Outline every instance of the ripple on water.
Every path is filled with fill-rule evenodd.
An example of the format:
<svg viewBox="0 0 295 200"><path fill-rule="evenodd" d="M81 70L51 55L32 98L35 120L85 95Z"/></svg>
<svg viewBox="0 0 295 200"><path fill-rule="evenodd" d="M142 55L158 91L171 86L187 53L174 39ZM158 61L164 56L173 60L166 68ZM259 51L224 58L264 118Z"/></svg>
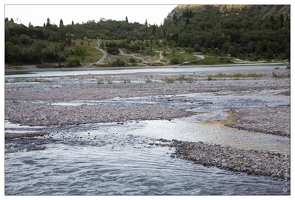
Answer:
<svg viewBox="0 0 295 200"><path fill-rule="evenodd" d="M51 142L43 138L46 149L38 151L17 152L5 155L5 191L6 195L16 194L29 195L136 195L153 195L157 194L176 195L198 195L261 194L289 194L288 189L286 193L282 189L285 183L283 180L273 179L267 177L251 176L244 174L240 174L219 169L213 167L209 168L195 164L192 162L172 157L170 156L175 150L168 147L159 147L147 145L145 143L152 140L148 137L128 134L108 134L96 133L97 144L104 140L105 145L98 146L86 141L92 141L83 132L77 140L77 133L71 132L72 137L71 140L66 139L62 140L61 133L55 135ZM96 135L92 131L90 135Z"/></svg>
<svg viewBox="0 0 295 200"><path fill-rule="evenodd" d="M231 172L211 167L200 166L189 161L171 157L175 150L168 147L159 147L148 144L159 138L195 141L203 140L205 135L215 141L224 141L218 137L230 140L222 134L228 134L226 129L221 131L221 127L181 120L174 120L170 121L148 121L127 123L120 125L115 123L93 124L60 127L52 136L28 138L17 138L6 142L6 150L13 146L16 150L5 153L5 195L12 195L117 195L153 195L157 194L176 195L225 195L236 194L240 195L261 194L290 194L290 183L283 180ZM30 145L34 144L36 150L28 151ZM242 133L233 132L231 138ZM245 140L254 136L245 136ZM43 148L38 150L38 146ZM273 143L270 139L268 142Z"/></svg>

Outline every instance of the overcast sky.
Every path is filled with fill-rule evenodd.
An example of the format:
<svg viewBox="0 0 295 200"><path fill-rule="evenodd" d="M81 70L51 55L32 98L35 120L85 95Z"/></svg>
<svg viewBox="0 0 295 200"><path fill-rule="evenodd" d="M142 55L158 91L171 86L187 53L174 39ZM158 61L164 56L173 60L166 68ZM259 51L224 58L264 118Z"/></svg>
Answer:
<svg viewBox="0 0 295 200"><path fill-rule="evenodd" d="M134 22L145 23L145 19L150 24L155 24L160 25L163 23L164 19L172 9L178 6L174 4L160 5L107 5L103 4L97 5L98 4L88 5L13 5L5 4L5 19L7 16L9 20L13 17L14 22L23 24L28 26L30 22L33 26L43 26L43 23L46 23L48 17L52 24L60 25L59 24L61 18L65 25L73 23L71 22L78 23L86 22L89 20L99 21L102 18L116 20L125 20L127 15L129 22Z"/></svg>
<svg viewBox="0 0 295 200"><path fill-rule="evenodd" d="M225 0L196 0L139 0L82 0L84 1L76 0L46 0L42 1L38 0L4 0L4 16L10 19L13 18L14 22L21 23L28 26L30 22L33 26L42 26L47 20L48 17L52 24L59 25L60 19L63 19L64 25L71 24L73 20L75 24L89 21L90 20L98 21L102 18L116 20L125 20L127 15L129 22L138 22L143 24L146 19L149 24L154 24L161 25L169 12L179 4L237 4L275 4L279 3L286 4L285 0L281 0L282 2L275 0L262 1L256 0Z"/></svg>

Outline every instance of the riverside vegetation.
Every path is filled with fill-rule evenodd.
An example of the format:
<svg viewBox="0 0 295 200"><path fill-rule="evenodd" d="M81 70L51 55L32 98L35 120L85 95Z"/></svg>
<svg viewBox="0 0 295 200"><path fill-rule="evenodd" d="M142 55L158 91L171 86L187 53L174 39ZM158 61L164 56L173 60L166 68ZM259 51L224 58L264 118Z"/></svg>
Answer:
<svg viewBox="0 0 295 200"><path fill-rule="evenodd" d="M36 65L41 68L91 66L146 66L179 65L206 65L236 63L246 63L255 61L276 62L280 61L289 62L290 58L290 5L179 5L169 13L160 26L150 24L130 23L127 19L120 21L101 19L99 21L91 20L81 24L72 22L66 26L61 18L59 25L51 24L49 17L42 27L15 23L13 19L5 18L5 63L7 67L13 65ZM108 55L101 64L95 64L103 55L102 50ZM102 51L98 51L99 46Z"/></svg>

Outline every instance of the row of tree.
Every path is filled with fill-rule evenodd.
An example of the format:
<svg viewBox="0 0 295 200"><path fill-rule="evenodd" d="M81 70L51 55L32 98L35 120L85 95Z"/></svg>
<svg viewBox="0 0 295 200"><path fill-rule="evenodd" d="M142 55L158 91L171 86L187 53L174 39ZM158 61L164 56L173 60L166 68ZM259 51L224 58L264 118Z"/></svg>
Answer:
<svg viewBox="0 0 295 200"><path fill-rule="evenodd" d="M246 12L237 14L235 10L233 10L225 15L221 15L218 7L212 7L201 12L193 12L193 16L188 17L187 15L188 11L184 12L182 16L173 16L172 20L167 20L161 28L169 44L173 46L190 47L196 49L194 51L209 50L225 54L230 54L233 56L237 56L254 55L258 57L270 59L276 58L281 59L290 59L290 19L282 14L276 17L272 16L264 19L260 17L251 15L251 16Z"/></svg>
<svg viewBox="0 0 295 200"><path fill-rule="evenodd" d="M229 55L239 57L251 57L269 59L290 59L290 21L289 17L282 14L275 16L274 15L263 18L259 15L259 10L258 6L230 9L225 12L222 11L222 7L208 5L197 9L192 8L180 10L178 15L174 14L172 18L164 20L164 24L160 26L148 24L130 23L127 17L121 21L108 20L102 19L99 21L88 21L82 24L72 22L72 24L64 25L61 18L59 25L51 24L49 17L42 27L38 26L34 27L31 23L28 27L21 24L14 23L14 20L5 19L5 63L32 63L45 61L58 62L62 62L66 59L60 53L66 45L72 45L72 40L79 38L100 38L106 40L123 40L124 42L114 44L110 43L104 43L105 47L109 48L109 52L114 52L112 48L124 48L131 52L137 52L151 46L146 41L157 41L161 39L165 45L172 47L192 48L194 51L211 52L220 55ZM44 43L40 42L45 40L51 42L56 42L60 43L58 50L53 48L49 49L44 47Z"/></svg>

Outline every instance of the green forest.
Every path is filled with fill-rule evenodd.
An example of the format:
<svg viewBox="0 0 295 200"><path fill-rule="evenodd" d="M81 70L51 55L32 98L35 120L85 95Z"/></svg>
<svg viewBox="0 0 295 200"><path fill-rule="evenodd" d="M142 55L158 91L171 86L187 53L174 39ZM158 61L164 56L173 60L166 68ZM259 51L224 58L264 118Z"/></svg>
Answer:
<svg viewBox="0 0 295 200"><path fill-rule="evenodd" d="M95 48L100 40L100 47L106 51L110 56L114 56L122 50L127 54L137 53L141 56L158 56L161 51L163 56L160 65L169 64L208 64L231 63L233 58L252 61L264 60L270 62L282 61L290 62L290 5L235 5L231 6L225 5L185 5L175 7L160 26L146 22L144 24L128 22L128 16L120 21L101 19L99 21L91 20L81 24L73 22L64 26L62 18L58 25L51 23L49 15L42 26L26 25L16 23L11 19L5 18L5 65L16 65L35 64L41 67L43 65L54 67L75 67L87 63L94 63L102 57L102 53ZM134 66L141 61L132 57L125 61L118 58L107 62L105 66L121 65L126 66L132 62ZM200 60L196 55L204 55L205 59Z"/></svg>

